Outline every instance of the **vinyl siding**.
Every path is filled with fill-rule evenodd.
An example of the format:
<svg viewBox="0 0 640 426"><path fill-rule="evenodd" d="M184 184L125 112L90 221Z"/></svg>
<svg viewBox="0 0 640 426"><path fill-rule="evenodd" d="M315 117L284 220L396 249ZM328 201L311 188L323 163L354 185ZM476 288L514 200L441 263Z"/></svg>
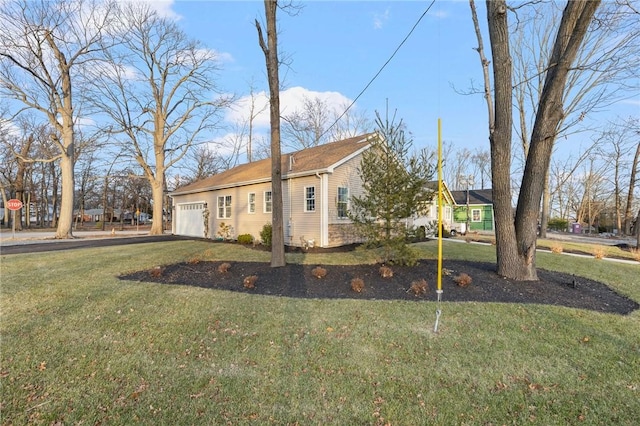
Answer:
<svg viewBox="0 0 640 426"><path fill-rule="evenodd" d="M272 190L270 182L261 184L251 185L193 194L174 196L174 204L196 201L204 201L208 203L210 214L209 234L212 239L218 238L218 234L221 222L232 227L231 237L234 239L239 235L244 234L251 234L256 240L260 240L260 232L265 224L271 223L271 213L264 213L264 199L263 192ZM231 218L218 219L217 200L218 196L228 196L229 194L232 198L232 207ZM248 194L252 192L256 194L256 209L255 213L248 213Z"/></svg>
<svg viewBox="0 0 640 426"><path fill-rule="evenodd" d="M344 164L336 168L333 173L329 175L328 196L329 204L328 208L329 218L329 225L350 223L349 219L338 218L337 204L338 198L338 187L344 187L348 188L349 195L349 199L354 196L362 196L362 189L361 180L358 174L358 167L363 155L359 155ZM351 203L348 203L348 209Z"/></svg>
<svg viewBox="0 0 640 426"><path fill-rule="evenodd" d="M321 192L321 179L315 176L308 176L285 181L287 190L283 195L287 199L284 203L292 207L284 211L289 211L289 215L285 217L285 241L292 246L301 246L301 238L308 240L314 239L316 245L320 246L321 236L320 228L321 212L323 206ZM309 186L315 186L315 211L309 212L305 212L305 188Z"/></svg>

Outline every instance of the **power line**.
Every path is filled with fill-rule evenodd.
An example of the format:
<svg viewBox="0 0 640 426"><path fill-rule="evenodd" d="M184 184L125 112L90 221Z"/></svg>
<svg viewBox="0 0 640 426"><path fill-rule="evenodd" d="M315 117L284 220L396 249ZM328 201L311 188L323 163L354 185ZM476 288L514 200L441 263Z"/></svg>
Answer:
<svg viewBox="0 0 640 426"><path fill-rule="evenodd" d="M334 127L364 93L377 78L388 64L390 63L400 49L412 34L416 28L429 11L435 2L435 0L432 0L430 4L418 19L411 29L405 37L399 44L388 59L366 85L362 90L345 110L320 136L320 138L326 134L333 127Z"/></svg>

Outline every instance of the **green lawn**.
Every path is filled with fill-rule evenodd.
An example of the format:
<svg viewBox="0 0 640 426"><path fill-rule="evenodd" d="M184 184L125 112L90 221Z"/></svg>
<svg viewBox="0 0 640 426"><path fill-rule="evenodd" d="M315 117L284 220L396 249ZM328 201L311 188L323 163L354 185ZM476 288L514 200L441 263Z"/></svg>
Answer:
<svg viewBox="0 0 640 426"><path fill-rule="evenodd" d="M268 260L268 254L236 246L183 241L1 257L1 424L110 424L187 425L216 424L335 425L512 424L563 425L570 424L635 425L640 417L640 312L622 316L549 306L446 302L445 292L438 334L433 333L436 303L342 300L300 300L117 280L118 274L191 259L232 260ZM596 278L640 302L639 266L542 253L538 255L538 266ZM319 264L375 262L375 252L356 252L348 254L298 255L287 260ZM495 258L492 246L444 242L445 257L491 261ZM435 241L415 245L429 258L436 253Z"/></svg>

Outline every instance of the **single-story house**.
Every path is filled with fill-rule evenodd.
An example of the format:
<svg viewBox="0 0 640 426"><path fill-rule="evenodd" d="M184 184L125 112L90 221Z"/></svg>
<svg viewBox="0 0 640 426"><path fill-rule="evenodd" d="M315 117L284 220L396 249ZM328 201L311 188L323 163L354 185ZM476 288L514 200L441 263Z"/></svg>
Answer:
<svg viewBox="0 0 640 426"><path fill-rule="evenodd" d="M355 233L347 216L350 197L362 195L362 185L358 172L363 152L370 148L372 138L378 137L376 133L367 134L282 155L282 174L283 208L285 243L291 246L313 245L319 247L335 247L360 241ZM173 234L207 238L235 238L243 234L251 234L257 241L264 225L271 223L272 205L271 158L240 165L197 182L178 188L169 194L172 200L173 215L172 230Z"/></svg>
<svg viewBox="0 0 640 426"><path fill-rule="evenodd" d="M494 231L494 221L493 206L492 189L469 189L471 190L450 191L455 201L454 216L454 222L461 225L466 225L468 218L469 226L469 231Z"/></svg>

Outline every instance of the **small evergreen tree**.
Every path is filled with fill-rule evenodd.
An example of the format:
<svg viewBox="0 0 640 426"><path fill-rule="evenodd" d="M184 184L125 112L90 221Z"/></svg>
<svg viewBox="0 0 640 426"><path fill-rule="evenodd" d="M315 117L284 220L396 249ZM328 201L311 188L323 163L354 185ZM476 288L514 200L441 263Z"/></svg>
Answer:
<svg viewBox="0 0 640 426"><path fill-rule="evenodd" d="M376 122L378 137L373 140L371 149L364 152L358 172L363 182L363 195L352 197L349 215L359 234L368 240L366 245L383 248L382 261L386 263L411 265L416 263L417 257L408 245L406 219L416 213L434 193L425 186L433 175L434 167L429 162L430 157L424 149L418 153L412 150L412 141L406 138L402 119L396 125L395 117L382 119L376 112Z"/></svg>

